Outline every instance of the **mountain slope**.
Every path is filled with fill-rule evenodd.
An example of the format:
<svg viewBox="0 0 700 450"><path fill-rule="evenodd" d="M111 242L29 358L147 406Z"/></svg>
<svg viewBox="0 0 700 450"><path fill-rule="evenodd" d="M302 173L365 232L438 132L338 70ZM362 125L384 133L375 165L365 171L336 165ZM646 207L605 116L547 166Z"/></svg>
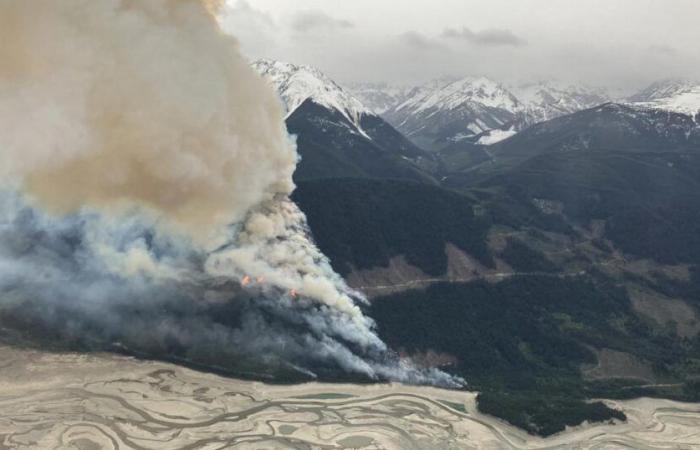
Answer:
<svg viewBox="0 0 700 450"><path fill-rule="evenodd" d="M403 179L433 184L435 182L429 171L433 164L429 156L424 157L422 150L418 149L392 128L380 119L376 120L373 116L364 117L361 122L368 132L374 135L376 139L370 139L358 132L354 124L348 121L344 115L336 110L329 110L310 99L306 99L287 119L287 128L297 139L297 150L301 158L294 176L296 181L326 178L370 178Z"/></svg>
<svg viewBox="0 0 700 450"><path fill-rule="evenodd" d="M401 86L394 86L387 83L354 83L347 86L351 93L375 113L381 115L385 113L404 101L404 100L412 88Z"/></svg>
<svg viewBox="0 0 700 450"><path fill-rule="evenodd" d="M593 108L539 123L509 138L488 147L474 146L465 150L465 154L477 152L480 157L476 159L453 155L457 150L444 149L445 161L454 161L449 165L453 172L452 177L460 178L459 172L474 171L466 177L473 180L477 173L491 173L505 170L529 158L549 152L582 152L605 149L634 152L649 151L690 150L700 148L700 129L697 122L691 116L631 105L608 103Z"/></svg>
<svg viewBox="0 0 700 450"><path fill-rule="evenodd" d="M511 136L533 124L596 106L608 102L610 98L603 90L551 82L529 83L510 88L486 78L467 77L460 80L449 82L432 82L408 93L403 101L384 113L387 119L410 138L427 148L438 149L465 143L491 145Z"/></svg>
<svg viewBox="0 0 700 450"><path fill-rule="evenodd" d="M575 85L567 85L551 81L541 81L539 82L522 84L510 89L523 105L529 122L533 124L594 107L611 101L610 97L604 90Z"/></svg>
<svg viewBox="0 0 700 450"><path fill-rule="evenodd" d="M335 269L345 276L354 271L388 266L393 257L404 256L408 263L433 276L442 276L447 269L448 262L444 246L449 243L473 255L486 265L492 264L485 239L487 223L475 216L473 209L474 201L468 197L433 186L396 180L367 180L335 179L301 182L293 196L294 200L306 214L315 239L330 259Z"/></svg>
<svg viewBox="0 0 700 450"><path fill-rule="evenodd" d="M494 189L500 193L496 201L530 207L534 205L557 205L555 216L585 227L597 220L604 224L604 237L627 253L666 264L681 263L700 264L700 161L700 127L687 115L615 104L608 104L536 125L490 148L490 161L448 176L445 184L461 189L472 187Z"/></svg>
<svg viewBox="0 0 700 450"><path fill-rule="evenodd" d="M486 131L510 126L519 121L522 107L517 99L502 85L483 77L477 78L468 77L446 84L434 82L416 89L409 94L405 101L383 115L408 137L420 145L435 150L455 142L471 139Z"/></svg>
<svg viewBox="0 0 700 450"><path fill-rule="evenodd" d="M276 88L288 111L287 124L290 133L297 135L298 152L302 156L294 179L307 179L335 177L401 178L425 182L434 182L430 173L435 167L434 157L412 143L381 118L341 87L315 68L268 60L259 60L252 66Z"/></svg>
<svg viewBox="0 0 700 450"><path fill-rule="evenodd" d="M369 108L365 107L361 102L345 91L340 86L317 69L310 66L292 64L273 60L261 59L252 63L254 69L275 86L286 107L289 116L308 99L331 110L339 111L348 121L359 127L359 121L362 115L372 114Z"/></svg>
<svg viewBox="0 0 700 450"><path fill-rule="evenodd" d="M654 83L645 89L629 98L628 101L633 104L638 106L688 114L693 116L700 115L700 83L682 80L666 80Z"/></svg>
<svg viewBox="0 0 700 450"><path fill-rule="evenodd" d="M490 149L496 159L514 159L518 160L548 151L574 152L595 149L608 149L618 151L663 151L700 148L700 129L691 116L678 113L669 113L654 109L611 103L592 108L535 125L510 139L497 144Z"/></svg>
<svg viewBox="0 0 700 450"><path fill-rule="evenodd" d="M479 408L537 434L550 434L586 420L597 421L623 417L601 404L587 399L655 396L690 401L700 401L700 211L700 130L690 116L650 109L608 104L532 126L515 136L488 147L472 145L474 164L448 174L442 187L398 181L324 179L300 183L295 198L309 218L309 225L320 247L353 285L375 295L368 312L377 322L379 333L394 349L424 364L464 376L480 393Z"/></svg>

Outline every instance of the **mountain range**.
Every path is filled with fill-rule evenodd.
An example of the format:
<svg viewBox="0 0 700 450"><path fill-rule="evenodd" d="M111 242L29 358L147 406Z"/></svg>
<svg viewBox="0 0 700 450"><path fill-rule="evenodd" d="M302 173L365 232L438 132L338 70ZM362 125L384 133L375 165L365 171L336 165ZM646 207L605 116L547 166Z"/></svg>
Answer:
<svg viewBox="0 0 700 450"><path fill-rule="evenodd" d="M700 83L678 80L659 81L627 98L616 99L604 89L552 81L538 81L509 86L485 77L444 77L416 86L394 86L387 83L354 83L345 89L315 68L268 60L258 60L253 65L258 71L270 80L277 89L286 106L290 116L307 100L342 115L352 132L371 140L382 140L376 128L388 129L386 123L390 124L416 146L432 152L462 144L492 145L538 123L614 101L644 108L658 109L694 115L700 111ZM418 157L431 159L426 153L405 145L398 149L399 155L415 162ZM371 120L376 126L366 126Z"/></svg>
<svg viewBox="0 0 700 450"><path fill-rule="evenodd" d="M419 145L429 150L441 150L459 144L491 145L539 122L545 121L610 102L615 102L694 115L700 110L700 83L672 80L661 81L627 98L616 98L604 89L551 81L539 81L509 86L484 77L466 77L461 79L446 78L435 80L415 88L397 88L387 85L355 85L351 87L358 98L371 109L375 109L399 130Z"/></svg>
<svg viewBox="0 0 700 450"><path fill-rule="evenodd" d="M617 103L611 103L611 97L604 89L546 81L507 86L484 77L443 77L415 87L365 83L344 88L316 68L270 60L260 60L253 63L254 68L272 83L287 109L287 127L297 137L302 161L295 176L297 180L336 177L392 178L434 183L449 173L492 162L495 152L491 147L538 124L610 103L620 105L618 109L620 120L636 111L656 110L687 114L694 122L700 107L700 84L675 80L660 81ZM576 136L569 136L569 146L586 146L591 137L579 132ZM658 133L674 133L677 128L651 123L644 126L658 129ZM645 145L652 136L640 129L636 139ZM604 139L613 139L615 132L611 126ZM625 134L621 139L635 139Z"/></svg>
<svg viewBox="0 0 700 450"><path fill-rule="evenodd" d="M552 81L542 81L509 86L484 77L465 77L460 79L446 78L435 80L415 88L396 88L386 85L352 85L353 92L371 109L375 109L408 137L428 149L438 150L453 144L463 142L489 145L510 136L532 124L598 105L612 100L604 90L582 86L568 85Z"/></svg>
<svg viewBox="0 0 700 450"><path fill-rule="evenodd" d="M314 68L263 60L254 65L278 91L288 110L287 126L296 139L301 159L295 177L298 186L293 198L306 214L313 237L338 272L372 299L367 311L376 322L381 337L393 348L414 361L464 377L479 393L479 408L536 434L549 435L586 420L599 421L622 417L604 404L589 399L652 396L700 402L700 137L698 84L674 81L659 82L633 96L613 102L600 90L547 82L512 87L484 78L441 79L412 88L364 84L345 89Z"/></svg>
<svg viewBox="0 0 700 450"><path fill-rule="evenodd" d="M253 63L253 67L277 89L287 112L286 123L291 134L297 136L298 151L302 161L295 175L295 180L335 177L364 177L409 179L416 181L433 182L431 173L437 164L435 156L417 146L396 130L381 117L366 107L352 95L315 68L268 60L260 60Z"/></svg>

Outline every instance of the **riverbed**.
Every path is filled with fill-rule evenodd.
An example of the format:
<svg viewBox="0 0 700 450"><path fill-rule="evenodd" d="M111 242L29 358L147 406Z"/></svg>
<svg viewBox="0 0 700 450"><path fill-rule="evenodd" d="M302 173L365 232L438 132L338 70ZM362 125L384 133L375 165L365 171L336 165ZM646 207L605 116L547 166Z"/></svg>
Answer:
<svg viewBox="0 0 700 450"><path fill-rule="evenodd" d="M0 347L0 449L262 449L597 449L700 449L700 405L653 399L606 402L611 406L623 410L629 419L625 422L582 425L546 439L532 436L497 419L476 412L475 393L395 384L362 385L311 383L300 385L284 386L237 380L199 372L166 363L145 361L107 354L51 353Z"/></svg>

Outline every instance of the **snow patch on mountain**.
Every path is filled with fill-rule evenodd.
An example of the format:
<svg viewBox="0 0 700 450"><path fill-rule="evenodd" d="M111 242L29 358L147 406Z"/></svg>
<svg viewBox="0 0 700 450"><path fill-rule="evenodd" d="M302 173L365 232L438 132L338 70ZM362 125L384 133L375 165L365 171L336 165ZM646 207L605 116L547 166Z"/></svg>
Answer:
<svg viewBox="0 0 700 450"><path fill-rule="evenodd" d="M488 146L495 144L511 137L519 133L513 127L507 130L494 129L487 132L480 137L476 143L480 145Z"/></svg>

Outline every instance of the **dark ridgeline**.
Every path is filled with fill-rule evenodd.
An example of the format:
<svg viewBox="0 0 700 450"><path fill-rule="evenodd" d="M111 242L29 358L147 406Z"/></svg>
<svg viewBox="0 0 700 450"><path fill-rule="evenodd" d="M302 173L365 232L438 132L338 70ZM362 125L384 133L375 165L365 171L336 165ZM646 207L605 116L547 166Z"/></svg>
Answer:
<svg viewBox="0 0 700 450"><path fill-rule="evenodd" d="M361 178L402 179L430 183L436 183L429 169L435 166L435 157L416 146L378 116L368 115L360 116L359 129L340 112L315 103L312 99L306 99L287 119L287 126L290 133L297 136L298 151L302 161L299 165L295 174L295 181L324 178Z"/></svg>

